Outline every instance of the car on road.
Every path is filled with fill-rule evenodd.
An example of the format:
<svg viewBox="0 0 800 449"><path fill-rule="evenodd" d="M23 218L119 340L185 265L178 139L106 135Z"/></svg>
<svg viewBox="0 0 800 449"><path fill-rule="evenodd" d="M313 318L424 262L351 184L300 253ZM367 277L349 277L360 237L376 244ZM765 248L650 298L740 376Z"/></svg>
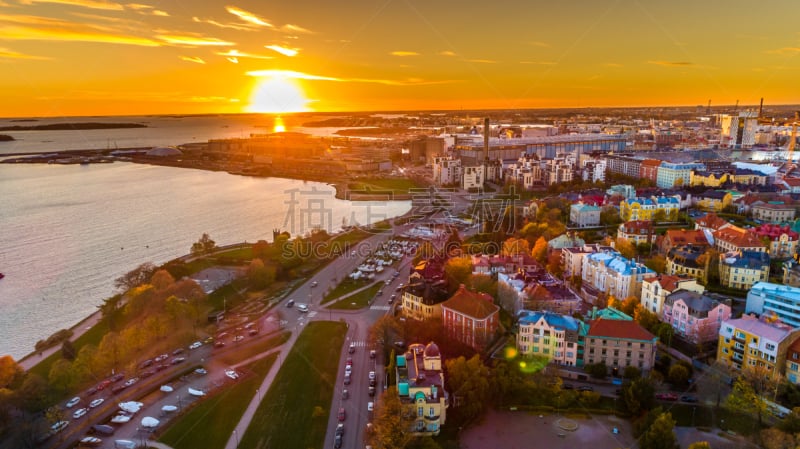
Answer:
<svg viewBox="0 0 800 449"><path fill-rule="evenodd" d="M124 383L125 387L128 387L133 385L139 381L139 379L138 377L134 377L129 379Z"/></svg>
<svg viewBox="0 0 800 449"><path fill-rule="evenodd" d="M345 369L345 373L346 375L350 375L352 372L352 365L346 365Z"/></svg>
<svg viewBox="0 0 800 449"><path fill-rule="evenodd" d="M96 386L90 388L86 391L86 395L88 396L91 396L97 393L97 391L98 391Z"/></svg>
<svg viewBox="0 0 800 449"><path fill-rule="evenodd" d="M396 295L393 294L388 301L389 304L392 304L396 298Z"/></svg>
<svg viewBox="0 0 800 449"><path fill-rule="evenodd" d="M207 374L209 372L207 370L201 367L196 369L194 371L196 374L203 375Z"/></svg>
<svg viewBox="0 0 800 449"><path fill-rule="evenodd" d="M172 353L172 355L176 355L180 354L184 352L184 349L182 348L176 348Z"/></svg>
<svg viewBox="0 0 800 449"><path fill-rule="evenodd" d="M339 436L343 436L344 432L344 424L342 423L338 423L335 431L335 435Z"/></svg>
<svg viewBox="0 0 800 449"><path fill-rule="evenodd" d="M123 384L124 385L120 385L114 386L111 390L112 394L117 394L121 392L127 388L127 386Z"/></svg>
<svg viewBox="0 0 800 449"><path fill-rule="evenodd" d="M346 413L344 408L343 407L338 409L337 418L341 423L341 421L345 421L346 417Z"/></svg>
<svg viewBox="0 0 800 449"><path fill-rule="evenodd" d="M196 341L189 346L189 349L192 350L199 348L202 346L202 342L198 341Z"/></svg>
<svg viewBox="0 0 800 449"><path fill-rule="evenodd" d="M124 379L124 374L120 373L119 373L117 374L116 374L109 379L112 383L118 382L123 379Z"/></svg>
<svg viewBox="0 0 800 449"><path fill-rule="evenodd" d="M115 428L111 426L102 424L93 425L88 431L90 433L98 433L104 435L111 435L115 432Z"/></svg>
<svg viewBox="0 0 800 449"><path fill-rule="evenodd" d="M287 301L286 306L288 308L290 308L294 306L295 302L293 299L289 299L291 300Z"/></svg>
<svg viewBox="0 0 800 449"><path fill-rule="evenodd" d="M51 429L53 433L57 433L59 432L68 426L70 422L68 421L59 421L57 422L51 426Z"/></svg>
<svg viewBox="0 0 800 449"><path fill-rule="evenodd" d="M214 337L210 336L204 340L204 344L210 344L214 342Z"/></svg>
<svg viewBox="0 0 800 449"><path fill-rule="evenodd" d="M351 354L355 352L356 347L354 343L350 343L348 350L348 354L349 353Z"/></svg>
<svg viewBox="0 0 800 449"><path fill-rule="evenodd" d="M383 292L383 290L379 290L376 294L376 296L382 296Z"/></svg>
<svg viewBox="0 0 800 449"><path fill-rule="evenodd" d="M216 341L214 345L214 348L221 348L225 346L225 343L221 341Z"/></svg>
<svg viewBox="0 0 800 449"><path fill-rule="evenodd" d="M347 389L343 389L342 392L342 399L344 400L349 398L349 391Z"/></svg>
<svg viewBox="0 0 800 449"><path fill-rule="evenodd" d="M154 360L153 359L149 359L144 361L139 364L139 369L143 369L148 367L152 365L154 362Z"/></svg>
<svg viewBox="0 0 800 449"><path fill-rule="evenodd" d="M186 361L186 358L182 357L177 357L173 359L172 359L171 363L172 365L176 365Z"/></svg>
<svg viewBox="0 0 800 449"><path fill-rule="evenodd" d="M372 412L374 409L374 403L372 402L368 402L367 406L367 410L370 412Z"/></svg>
<svg viewBox="0 0 800 449"><path fill-rule="evenodd" d="M351 376L349 374L345 374L344 381L344 385L349 385L351 382Z"/></svg>
<svg viewBox="0 0 800 449"><path fill-rule="evenodd" d="M244 336L241 335L237 335L233 340L234 342L238 342L244 340Z"/></svg>
<svg viewBox="0 0 800 449"><path fill-rule="evenodd" d="M225 375L231 379L234 380L238 379L239 375L235 370L230 369L225 371Z"/></svg>
<svg viewBox="0 0 800 449"><path fill-rule="evenodd" d="M369 388L368 392L369 396L374 396L376 392L375 386L369 386Z"/></svg>
<svg viewBox="0 0 800 449"><path fill-rule="evenodd" d="M157 363L161 362L168 359L169 357L169 355L165 353L166 354L162 354L154 358L154 361Z"/></svg>
<svg viewBox="0 0 800 449"><path fill-rule="evenodd" d="M404 341L400 340L396 341L395 340L394 345L399 349L405 349L405 345Z"/></svg>
<svg viewBox="0 0 800 449"><path fill-rule="evenodd" d="M565 383L562 385L562 389L567 390L573 390L574 388L575 387L571 384Z"/></svg>
<svg viewBox="0 0 800 449"><path fill-rule="evenodd" d="M368 375L369 380L374 380L376 379L376 375L375 371L370 371Z"/></svg>
<svg viewBox="0 0 800 449"><path fill-rule="evenodd" d="M305 313L309 311L309 308L307 304L298 304L297 306L297 310L301 312Z"/></svg>
<svg viewBox="0 0 800 449"><path fill-rule="evenodd" d="M79 403L81 399L79 398L81 397L74 397L67 402L66 405L67 408L71 408Z"/></svg>
<svg viewBox="0 0 800 449"><path fill-rule="evenodd" d="M319 284L318 283L317 281L313 281L310 285L311 287L315 287Z"/></svg>
<svg viewBox="0 0 800 449"><path fill-rule="evenodd" d="M155 374L157 370L153 369L151 370L145 371L141 373L140 374L140 378L145 379L143 378L147 378Z"/></svg>
<svg viewBox="0 0 800 449"><path fill-rule="evenodd" d="M334 441L334 448L336 449L340 449L342 446L342 436L340 435L336 435Z"/></svg>
<svg viewBox="0 0 800 449"><path fill-rule="evenodd" d="M655 395L656 399L668 401L676 401L678 400L678 396L676 394L672 393L659 393Z"/></svg>
<svg viewBox="0 0 800 449"><path fill-rule="evenodd" d="M579 388L578 386L578 391L583 392L590 392L594 391L593 387L589 386L580 386Z"/></svg>
<svg viewBox="0 0 800 449"><path fill-rule="evenodd" d="M102 439L96 437L90 436L86 436L80 440L80 444L82 445L89 446L98 446L102 443Z"/></svg>
<svg viewBox="0 0 800 449"><path fill-rule="evenodd" d="M104 399L103 398L99 398L90 402L89 407L91 408L95 408L102 404L104 401Z"/></svg>
<svg viewBox="0 0 800 449"><path fill-rule="evenodd" d="M348 366L352 366L353 364L353 358L351 357L347 357L346 361L346 365Z"/></svg>
<svg viewBox="0 0 800 449"><path fill-rule="evenodd" d="M73 419L78 419L82 417L87 414L89 410L86 408L80 408L73 413Z"/></svg>
<svg viewBox="0 0 800 449"><path fill-rule="evenodd" d="M685 402L691 403L695 403L698 402L697 398L693 396L689 395L684 395L680 397L680 401Z"/></svg>
<svg viewBox="0 0 800 449"><path fill-rule="evenodd" d="M376 351L374 350L370 350L369 357L372 359L376 358Z"/></svg>
<svg viewBox="0 0 800 449"><path fill-rule="evenodd" d="M259 332L259 330L255 328L248 330L248 335L253 336L257 335Z"/></svg>

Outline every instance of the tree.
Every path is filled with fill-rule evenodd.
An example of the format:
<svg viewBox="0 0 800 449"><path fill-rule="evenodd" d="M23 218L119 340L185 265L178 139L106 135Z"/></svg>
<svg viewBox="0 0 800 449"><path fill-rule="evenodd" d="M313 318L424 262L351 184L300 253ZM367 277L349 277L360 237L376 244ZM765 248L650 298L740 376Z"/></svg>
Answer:
<svg viewBox="0 0 800 449"><path fill-rule="evenodd" d="M155 272L150 280L150 284L154 286L157 290L161 291L165 290L174 284L175 280L171 274L166 270L162 269Z"/></svg>
<svg viewBox="0 0 800 449"><path fill-rule="evenodd" d="M625 298L621 305L619 310L628 315L633 316L635 312L636 306L640 304L640 299L635 296L630 296Z"/></svg>
<svg viewBox="0 0 800 449"><path fill-rule="evenodd" d="M157 268L152 262L147 262L140 265L133 270L115 279L114 284L119 291L124 292L145 283L150 279L157 269Z"/></svg>
<svg viewBox="0 0 800 449"><path fill-rule="evenodd" d="M399 322L393 317L389 315L381 315L381 317L376 320L368 330L368 340L371 346L376 347L382 347L385 349L389 347L393 338L401 334L403 329Z"/></svg>
<svg viewBox="0 0 800 449"><path fill-rule="evenodd" d="M654 212L653 217L653 222L654 224L664 222L666 221L667 217L665 210L661 209L659 209Z"/></svg>
<svg viewBox="0 0 800 449"><path fill-rule="evenodd" d="M62 343L61 354L63 358L70 361L74 360L77 355L77 352L71 340L67 339Z"/></svg>
<svg viewBox="0 0 800 449"><path fill-rule="evenodd" d="M643 435L639 445L640 449L675 449L677 443L677 439L674 432L675 421L672 417L671 413L668 412L659 414L652 424Z"/></svg>
<svg viewBox="0 0 800 449"><path fill-rule="evenodd" d="M404 449L413 437L411 432L414 414L404 407L399 398L396 387L391 386L382 394L374 413L372 432L367 435L367 439L372 447L376 449Z"/></svg>
<svg viewBox="0 0 800 449"><path fill-rule="evenodd" d="M265 263L260 259L257 258L252 260L248 268L247 276L252 286L255 290L263 290L273 283L276 277L276 270L274 266L265 266Z"/></svg>
<svg viewBox="0 0 800 449"><path fill-rule="evenodd" d="M671 347L671 341L674 334L674 328L670 324L666 323L661 323L656 326L655 332L658 337L662 343L666 344Z"/></svg>
<svg viewBox="0 0 800 449"><path fill-rule="evenodd" d="M60 358L51 367L48 378L50 385L59 389L61 393L65 394L69 391L74 381L74 378L72 370L72 364L67 360Z"/></svg>
<svg viewBox="0 0 800 449"><path fill-rule="evenodd" d="M630 260L635 258L636 254L636 249L632 243L626 239L622 238L617 238L616 241L615 249L620 252L622 256Z"/></svg>
<svg viewBox="0 0 800 449"><path fill-rule="evenodd" d="M555 277L559 279L562 278L564 270L561 257L561 252L557 251L552 251L547 257L547 263L546 267L549 272Z"/></svg>
<svg viewBox="0 0 800 449"><path fill-rule="evenodd" d="M638 416L652 409L655 404L655 388L651 380L644 378L638 378L622 386L622 397L625 407L630 414L634 416Z"/></svg>
<svg viewBox="0 0 800 449"><path fill-rule="evenodd" d="M766 403L764 399L744 375L737 378L733 385L733 388L726 401L726 407L733 411L749 413L754 413L758 416L759 427L762 421L762 416L766 409Z"/></svg>
<svg viewBox="0 0 800 449"><path fill-rule="evenodd" d="M494 280L491 276L483 274L479 274L475 275L471 275L468 280L468 287L474 291L488 294L494 298L497 294L498 282Z"/></svg>
<svg viewBox="0 0 800 449"><path fill-rule="evenodd" d="M602 379L606 377L608 372L607 365L603 362L599 362L601 363L589 364L585 365L584 368L585 371L595 378Z"/></svg>
<svg viewBox="0 0 800 449"><path fill-rule="evenodd" d="M795 449L797 446L797 441L795 437L776 428L770 428L760 431L760 438L762 447L766 449Z"/></svg>
<svg viewBox="0 0 800 449"><path fill-rule="evenodd" d="M456 407L463 418L468 421L476 418L482 414L487 405L490 391L489 380L489 369L483 363L478 354L467 360L462 356L456 359L446 360L446 367L448 384L455 401Z"/></svg>
<svg viewBox="0 0 800 449"><path fill-rule="evenodd" d="M503 244L501 255L508 256L516 256L526 254L530 251L529 245L527 240L514 238L513 237L506 240Z"/></svg>
<svg viewBox="0 0 800 449"><path fill-rule="evenodd" d="M547 247L547 242L543 236L537 239L531 252L531 256L535 259L541 263L544 263L546 258L548 246Z"/></svg>
<svg viewBox="0 0 800 449"><path fill-rule="evenodd" d="M45 379L39 375L34 373L28 373L19 389L15 391L17 397L21 408L31 412L39 412L45 408L49 401L48 396L48 385Z"/></svg>
<svg viewBox="0 0 800 449"><path fill-rule="evenodd" d="M516 312L517 302L518 296L516 290L508 284L502 282L497 285L497 304L507 312L513 316Z"/></svg>
<svg viewBox="0 0 800 449"><path fill-rule="evenodd" d="M695 442L689 445L687 449L711 449L711 447L709 443L705 441L701 441L699 442Z"/></svg>
<svg viewBox="0 0 800 449"><path fill-rule="evenodd" d="M216 247L215 241L210 238L209 234L203 233L200 239L192 245L191 250L191 254L196 255L207 254L213 251Z"/></svg>
<svg viewBox="0 0 800 449"><path fill-rule="evenodd" d="M668 374L668 379L670 383L676 386L682 386L686 384L690 376L688 369L684 366L680 364L675 364L670 367Z"/></svg>
<svg viewBox="0 0 800 449"><path fill-rule="evenodd" d="M645 260L645 266L660 274L666 272L666 258L661 255L655 255Z"/></svg>
<svg viewBox="0 0 800 449"><path fill-rule="evenodd" d="M647 330L653 332L660 323L658 317L655 313L651 312L643 307L639 304L635 309L634 314L634 320Z"/></svg>
<svg viewBox="0 0 800 449"><path fill-rule="evenodd" d="M630 366L626 366L623 372L623 377L627 380L635 380L641 378L641 373L640 369L632 365L628 365Z"/></svg>
<svg viewBox="0 0 800 449"><path fill-rule="evenodd" d="M0 389L7 388L18 381L24 373L24 371L10 355L5 355L0 358Z"/></svg>
<svg viewBox="0 0 800 449"><path fill-rule="evenodd" d="M456 291L461 284L468 285L469 278L472 273L472 260L468 257L456 257L450 259L445 263L444 270L448 285L448 288L451 293Z"/></svg>

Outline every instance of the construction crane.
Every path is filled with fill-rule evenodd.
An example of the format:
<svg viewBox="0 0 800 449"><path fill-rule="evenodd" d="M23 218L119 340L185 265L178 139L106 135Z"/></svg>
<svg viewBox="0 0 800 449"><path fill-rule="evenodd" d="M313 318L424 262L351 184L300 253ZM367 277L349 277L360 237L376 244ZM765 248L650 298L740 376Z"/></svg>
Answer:
<svg viewBox="0 0 800 449"><path fill-rule="evenodd" d="M795 111L794 120L792 124L792 130L788 147L787 152L787 174L790 169L794 168L793 157L793 153L796 145L797 129L798 123L800 120L800 111Z"/></svg>

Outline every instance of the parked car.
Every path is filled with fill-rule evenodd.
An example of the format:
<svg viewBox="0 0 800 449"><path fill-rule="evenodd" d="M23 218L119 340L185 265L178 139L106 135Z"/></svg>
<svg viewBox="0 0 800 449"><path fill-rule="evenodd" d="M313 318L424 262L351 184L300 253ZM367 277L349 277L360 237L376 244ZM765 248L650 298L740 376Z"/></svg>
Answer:
<svg viewBox="0 0 800 449"><path fill-rule="evenodd" d="M196 369L195 368L195 373L200 375L204 375L208 373L207 370L201 367Z"/></svg>
<svg viewBox="0 0 800 449"><path fill-rule="evenodd" d="M123 384L115 386L111 389L112 393L113 394L117 394L121 392L127 388L127 386Z"/></svg>
<svg viewBox="0 0 800 449"><path fill-rule="evenodd" d="M214 337L210 336L203 341L205 345L206 344L210 344L214 342Z"/></svg>
<svg viewBox="0 0 800 449"><path fill-rule="evenodd" d="M82 417L88 413L88 409L86 408L81 408L77 410L72 414L73 419L78 419Z"/></svg>
<svg viewBox="0 0 800 449"><path fill-rule="evenodd" d="M684 395L680 397L680 401L685 402L691 403L695 403L698 402L697 398L693 396L689 395Z"/></svg>
<svg viewBox="0 0 800 449"><path fill-rule="evenodd" d="M104 399L103 398L99 398L90 402L89 407L91 408L95 408L102 404L104 401Z"/></svg>
<svg viewBox="0 0 800 449"><path fill-rule="evenodd" d="M676 401L678 400L678 396L676 394L672 393L659 393L655 395L656 399L668 401Z"/></svg>
<svg viewBox="0 0 800 449"><path fill-rule="evenodd" d="M375 371L370 371L368 376L369 380L374 380L376 379L376 375Z"/></svg>
<svg viewBox="0 0 800 449"><path fill-rule="evenodd" d="M348 350L348 353L352 354L353 353L354 353L356 348L354 343L350 343Z"/></svg>
<svg viewBox="0 0 800 449"><path fill-rule="evenodd" d="M147 378L155 374L157 370L153 369L151 370L145 371L140 374L140 376L142 379Z"/></svg>
<svg viewBox="0 0 800 449"><path fill-rule="evenodd" d="M196 341L189 346L189 349L192 350L199 348L202 346L202 342L198 341Z"/></svg>
<svg viewBox="0 0 800 449"><path fill-rule="evenodd" d="M154 361L153 359L149 359L144 361L139 364L139 368L142 369L146 368L150 366L154 363Z"/></svg>
<svg viewBox="0 0 800 449"><path fill-rule="evenodd" d="M342 423L338 423L335 431L335 435L339 436L343 436L344 432L344 424Z"/></svg>
<svg viewBox="0 0 800 449"><path fill-rule="evenodd" d="M177 357L173 359L172 358L171 364L176 365L181 363L185 361L186 359L183 357Z"/></svg>
<svg viewBox="0 0 800 449"><path fill-rule="evenodd" d="M344 408L343 407L338 409L337 417L340 422L345 420L346 418L346 413Z"/></svg>
<svg viewBox="0 0 800 449"><path fill-rule="evenodd" d="M214 348L221 348L225 346L225 343L221 341L216 341L214 345Z"/></svg>
<svg viewBox="0 0 800 449"><path fill-rule="evenodd" d="M90 436L86 436L80 440L80 444L82 445L91 446L98 446L102 443L102 439L96 437Z"/></svg>
<svg viewBox="0 0 800 449"><path fill-rule="evenodd" d="M114 427L108 425L98 424L97 425L93 425L88 431L90 432L88 433L96 433L104 435L112 435L115 431Z"/></svg>
<svg viewBox="0 0 800 449"><path fill-rule="evenodd" d="M239 375L235 370L230 370L230 369L225 371L225 375L231 379L234 380L238 379Z"/></svg>
<svg viewBox="0 0 800 449"><path fill-rule="evenodd" d="M346 361L346 365L348 366L352 366L353 364L353 358L351 357L347 357Z"/></svg>
<svg viewBox="0 0 800 449"><path fill-rule="evenodd" d="M312 287L316 287L318 284L318 282L317 281L313 281L310 286Z"/></svg>
<svg viewBox="0 0 800 449"><path fill-rule="evenodd" d="M371 412L374 410L374 403L372 402L368 402L367 409L370 413Z"/></svg>
<svg viewBox="0 0 800 449"><path fill-rule="evenodd" d="M241 335L237 335L233 340L234 342L238 342L244 340L244 336Z"/></svg>
<svg viewBox="0 0 800 449"><path fill-rule="evenodd" d="M257 335L259 332L259 330L255 328L248 330L248 335L253 336Z"/></svg>
<svg viewBox="0 0 800 449"><path fill-rule="evenodd" d="M345 370L345 375L350 375L352 372L352 365L346 365Z"/></svg>
<svg viewBox="0 0 800 449"><path fill-rule="evenodd" d="M372 359L376 358L376 351L374 350L370 350L369 357Z"/></svg>
<svg viewBox="0 0 800 449"><path fill-rule="evenodd" d="M51 429L53 433L57 433L59 432L68 426L70 422L68 421L59 421L57 422L51 426Z"/></svg>
<svg viewBox="0 0 800 449"><path fill-rule="evenodd" d="M301 312L305 313L309 311L309 308L307 304L298 304L297 306L297 310Z"/></svg>
<svg viewBox="0 0 800 449"><path fill-rule="evenodd" d="M287 301L286 306L288 308L290 308L294 306L295 302L293 299L291 299Z"/></svg>
<svg viewBox="0 0 800 449"><path fill-rule="evenodd" d="M66 405L67 408L71 408L76 405L80 402L80 397L74 397L67 402Z"/></svg>
<svg viewBox="0 0 800 449"><path fill-rule="evenodd" d="M123 373L117 373L109 379L112 383L118 382L125 378Z"/></svg>
<svg viewBox="0 0 800 449"><path fill-rule="evenodd" d="M138 382L139 380L139 378L138 377L134 377L127 380L124 385L127 387L131 386Z"/></svg>
<svg viewBox="0 0 800 449"><path fill-rule="evenodd" d="M340 449L342 446L342 439L343 439L341 435L336 435L334 441L334 448L336 449Z"/></svg>
<svg viewBox="0 0 800 449"><path fill-rule="evenodd" d="M374 386L370 386L368 392L369 396L374 396L376 392L376 388Z"/></svg>
<svg viewBox="0 0 800 449"><path fill-rule="evenodd" d="M349 385L351 382L351 376L349 374L345 374L344 381L344 385Z"/></svg>
<svg viewBox="0 0 800 449"><path fill-rule="evenodd" d="M169 358L168 354L162 354L156 357L155 357L154 361L157 363L161 362L168 359Z"/></svg>
<svg viewBox="0 0 800 449"><path fill-rule="evenodd" d="M177 355L183 353L184 351L184 349L182 348L178 348L172 352L173 355Z"/></svg>

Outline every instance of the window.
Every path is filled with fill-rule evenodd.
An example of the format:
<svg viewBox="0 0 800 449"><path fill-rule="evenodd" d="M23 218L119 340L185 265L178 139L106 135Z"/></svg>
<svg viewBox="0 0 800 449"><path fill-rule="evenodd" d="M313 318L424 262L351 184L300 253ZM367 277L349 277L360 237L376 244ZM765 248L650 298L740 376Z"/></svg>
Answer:
<svg viewBox="0 0 800 449"><path fill-rule="evenodd" d="M431 417L435 416L434 409L434 407L430 407L429 410L429 416Z"/></svg>
<svg viewBox="0 0 800 449"><path fill-rule="evenodd" d="M418 407L418 417L422 417L424 412L424 407Z"/></svg>
<svg viewBox="0 0 800 449"><path fill-rule="evenodd" d="M774 351L775 349L775 345L771 344L772 343L767 343L766 345L766 349L769 351ZM755 339L754 342L755 344Z"/></svg>

